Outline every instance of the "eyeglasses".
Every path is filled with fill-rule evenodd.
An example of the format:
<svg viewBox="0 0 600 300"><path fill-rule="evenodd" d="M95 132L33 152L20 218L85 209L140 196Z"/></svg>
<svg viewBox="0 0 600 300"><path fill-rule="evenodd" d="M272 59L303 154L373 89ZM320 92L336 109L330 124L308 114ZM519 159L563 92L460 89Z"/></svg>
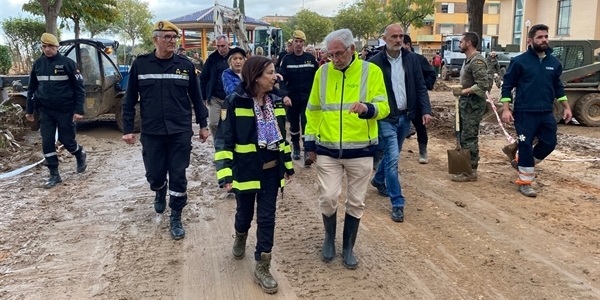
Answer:
<svg viewBox="0 0 600 300"><path fill-rule="evenodd" d="M178 40L179 38L179 36L177 35L166 35L162 36L159 36L162 38L166 41Z"/></svg>
<svg viewBox="0 0 600 300"><path fill-rule="evenodd" d="M344 51L336 53L332 53L327 56L331 59L334 58L339 58L343 56L350 47L351 46L349 46L345 48Z"/></svg>

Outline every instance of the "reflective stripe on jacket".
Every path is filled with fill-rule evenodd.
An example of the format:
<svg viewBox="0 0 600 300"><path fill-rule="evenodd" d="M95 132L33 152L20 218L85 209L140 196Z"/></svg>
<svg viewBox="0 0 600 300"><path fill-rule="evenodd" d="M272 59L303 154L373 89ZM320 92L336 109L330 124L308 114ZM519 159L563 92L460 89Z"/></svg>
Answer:
<svg viewBox="0 0 600 300"><path fill-rule="evenodd" d="M305 151L315 151L320 154L338 158L353 158L369 156L373 156L378 142L378 129L376 120L384 119L390 112L383 76L381 69L374 64L358 59L356 52L351 64L343 71L335 69L333 63L327 63L320 67L316 74L306 111L307 122L305 136ZM358 101L367 104L368 112L362 115L348 113L349 108Z"/></svg>
<svg viewBox="0 0 600 300"><path fill-rule="evenodd" d="M254 100L246 94L242 87L238 86L235 92L227 97L221 112L221 117L219 121L217 138L215 142L215 160L219 185L222 186L227 183L232 183L233 190L244 193L257 192L261 190L261 182L263 171L263 163L259 151L256 121L254 110ZM271 93L270 96L273 102L274 113L281 133L284 138L279 145L278 161L277 165L280 179L280 188L285 185L284 177L286 173L290 176L294 174L290 145L286 138L286 114L281 97Z"/></svg>

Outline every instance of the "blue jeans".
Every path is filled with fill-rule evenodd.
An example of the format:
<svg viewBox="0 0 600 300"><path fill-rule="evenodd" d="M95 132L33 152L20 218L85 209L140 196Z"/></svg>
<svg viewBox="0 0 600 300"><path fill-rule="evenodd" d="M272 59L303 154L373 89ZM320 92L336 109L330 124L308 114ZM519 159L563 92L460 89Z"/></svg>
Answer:
<svg viewBox="0 0 600 300"><path fill-rule="evenodd" d="M410 121L406 114L401 114L398 118L396 123L392 123L385 121L378 121L379 137L379 143L380 147L384 152L384 157L378 167L374 177L374 181L379 184L385 183L386 188L391 200L392 207L404 207L405 201L401 188L398 170L399 155L401 151L404 140L410 129Z"/></svg>

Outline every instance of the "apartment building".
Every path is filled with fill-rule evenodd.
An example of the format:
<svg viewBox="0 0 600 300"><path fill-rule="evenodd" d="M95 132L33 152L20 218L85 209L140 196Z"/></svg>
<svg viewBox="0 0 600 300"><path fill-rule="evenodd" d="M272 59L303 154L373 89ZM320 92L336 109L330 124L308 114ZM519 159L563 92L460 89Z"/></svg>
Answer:
<svg viewBox="0 0 600 300"><path fill-rule="evenodd" d="M436 0L435 10L434 14L425 18L425 26L421 28L410 27L409 32L414 41L416 41L415 45L418 52L422 52L426 56L432 55L441 48L442 42L447 35L452 35L461 34L468 30L467 0ZM501 0L495 0L493 1L486 1L484 8L483 25L483 35L494 37L498 37L501 19Z"/></svg>
<svg viewBox="0 0 600 300"><path fill-rule="evenodd" d="M530 27L536 24L545 24L549 26L549 35L550 39L589 39L600 40L600 1L596 0L499 0L500 6L500 15L499 42L502 44L517 44L522 51L526 48L526 43L527 33Z"/></svg>

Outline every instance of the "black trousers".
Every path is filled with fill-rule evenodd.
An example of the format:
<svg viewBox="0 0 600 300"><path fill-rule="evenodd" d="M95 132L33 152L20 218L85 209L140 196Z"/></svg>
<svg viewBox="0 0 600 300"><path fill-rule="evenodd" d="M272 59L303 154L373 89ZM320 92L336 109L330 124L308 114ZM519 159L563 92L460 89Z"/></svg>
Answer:
<svg viewBox="0 0 600 300"><path fill-rule="evenodd" d="M56 168L59 164L55 146L55 135L58 128L58 139L64 146L66 150L75 155L82 149L75 140L76 134L75 124L73 120L73 112L62 112L45 109L39 109L40 119L40 131L42 138L42 147L48 168Z"/></svg>
<svg viewBox="0 0 600 300"><path fill-rule="evenodd" d="M418 144L427 144L428 140L427 129L423 123L422 117L414 116L416 117L412 119L412 124L414 125L416 133L417 133L417 138Z"/></svg>
<svg viewBox="0 0 600 300"><path fill-rule="evenodd" d="M151 190L156 191L164 187L168 183L169 193L170 197L169 206L172 210L182 210L187 203L187 187L186 170L190 162L192 131L168 135L159 135L141 134L140 140L143 148L142 151L143 159L146 171L146 178L150 185ZM169 180L167 182L167 173Z"/></svg>
<svg viewBox="0 0 600 300"><path fill-rule="evenodd" d="M307 122L305 112L307 105L309 99L292 99L292 106L288 107L287 114L287 119L290 124L289 130L292 142L299 142L301 134L303 134L305 130Z"/></svg>
<svg viewBox="0 0 600 300"><path fill-rule="evenodd" d="M234 227L237 232L244 233L249 231L253 217L256 202L257 226L257 238L256 249L254 254L255 260L259 261L262 252L271 252L273 246L276 209L276 203L279 186L279 167L275 167L267 170L263 170L263 178L261 181L261 191L257 193L236 193L236 200L237 204Z"/></svg>

